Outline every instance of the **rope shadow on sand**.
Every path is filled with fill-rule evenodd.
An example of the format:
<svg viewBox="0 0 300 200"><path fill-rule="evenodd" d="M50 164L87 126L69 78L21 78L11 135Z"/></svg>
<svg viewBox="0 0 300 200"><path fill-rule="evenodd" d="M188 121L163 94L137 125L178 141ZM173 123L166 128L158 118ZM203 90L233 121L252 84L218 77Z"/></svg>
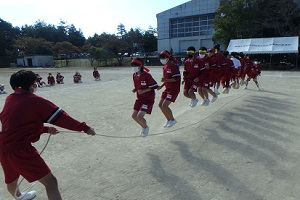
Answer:
<svg viewBox="0 0 300 200"><path fill-rule="evenodd" d="M161 160L158 156L151 153L147 153L151 162L151 166L150 173L152 177L153 177L160 183L167 187L170 191L172 195L173 196L167 199L181 200L183 199L194 200L202 200L199 193L196 190L194 186L193 186L183 178L181 178L177 175L166 170L162 167Z"/></svg>
<svg viewBox="0 0 300 200"><path fill-rule="evenodd" d="M249 199L249 197L252 199L258 199L256 200L264 199L258 194L257 194L246 186L243 182L244 181L239 180L236 176L226 169L219 164L214 162L213 160L209 160L201 157L201 154L200 156L196 156L190 151L189 146L185 143L181 141L172 141L170 142L177 146L181 155L182 159L194 166L194 170L198 173L202 171L208 172L212 176L216 178L211 180L213 181L211 182L216 182L216 184L220 184L224 185L227 189L227 191L235 192L237 196L236 199Z"/></svg>

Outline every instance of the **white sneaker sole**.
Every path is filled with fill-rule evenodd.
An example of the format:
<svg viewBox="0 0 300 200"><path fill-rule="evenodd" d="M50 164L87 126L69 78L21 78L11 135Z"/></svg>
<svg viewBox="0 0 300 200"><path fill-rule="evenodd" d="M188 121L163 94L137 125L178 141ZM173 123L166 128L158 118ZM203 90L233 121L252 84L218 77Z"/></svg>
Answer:
<svg viewBox="0 0 300 200"><path fill-rule="evenodd" d="M213 103L214 102L218 99L218 96L217 96L213 98L212 98L211 102Z"/></svg>
<svg viewBox="0 0 300 200"><path fill-rule="evenodd" d="M169 128L173 126L178 122L176 121L171 123L169 121L169 124L165 127Z"/></svg>

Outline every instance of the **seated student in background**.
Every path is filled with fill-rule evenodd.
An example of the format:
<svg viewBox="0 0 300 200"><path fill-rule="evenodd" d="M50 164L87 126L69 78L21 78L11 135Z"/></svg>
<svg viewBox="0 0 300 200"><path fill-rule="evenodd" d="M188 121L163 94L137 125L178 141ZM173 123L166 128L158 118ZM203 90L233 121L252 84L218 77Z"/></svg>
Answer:
<svg viewBox="0 0 300 200"><path fill-rule="evenodd" d="M53 75L51 74L53 73L49 73L48 78L47 76L48 82L49 87L50 86L54 86L55 84L55 80Z"/></svg>
<svg viewBox="0 0 300 200"><path fill-rule="evenodd" d="M0 94L7 94L7 92L5 90L5 85L0 83Z"/></svg>
<svg viewBox="0 0 300 200"><path fill-rule="evenodd" d="M95 81L102 80L100 78L100 74L98 70L97 71L97 67L94 67L93 76L95 79Z"/></svg>
<svg viewBox="0 0 300 200"><path fill-rule="evenodd" d="M42 87L43 85L47 86L47 85L43 80L42 82L42 77L38 74L36 74L36 81L35 81L38 87Z"/></svg>
<svg viewBox="0 0 300 200"><path fill-rule="evenodd" d="M75 83L82 83L81 77L82 79L82 77L80 73L76 71L73 77L74 84Z"/></svg>
<svg viewBox="0 0 300 200"><path fill-rule="evenodd" d="M56 79L57 84L64 84L63 79L64 79L64 75L63 77L59 72L57 72Z"/></svg>

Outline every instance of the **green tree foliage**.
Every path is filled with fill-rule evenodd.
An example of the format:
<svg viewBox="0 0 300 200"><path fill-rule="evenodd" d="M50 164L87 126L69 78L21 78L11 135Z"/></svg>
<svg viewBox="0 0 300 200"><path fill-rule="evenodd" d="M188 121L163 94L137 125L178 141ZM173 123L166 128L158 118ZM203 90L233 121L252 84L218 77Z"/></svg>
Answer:
<svg viewBox="0 0 300 200"><path fill-rule="evenodd" d="M59 42L54 45L53 49L57 51L61 54L71 55L73 53L78 53L80 52L79 48L72 44L72 43L65 41L63 42Z"/></svg>
<svg viewBox="0 0 300 200"><path fill-rule="evenodd" d="M82 33L80 29L78 31L76 28L73 24L69 25L65 25L67 24L63 21L60 21L60 23L57 27L53 25L47 24L43 21L38 21L33 25L32 26L24 25L21 29L21 33L23 37L42 38L48 41L56 43L56 42L60 42L67 41L78 47L79 47L83 46L86 40Z"/></svg>
<svg viewBox="0 0 300 200"><path fill-rule="evenodd" d="M129 55L136 52L152 52L157 50L157 30L149 26L149 30L143 32L138 28L134 29L132 28L127 32L125 29L124 25L120 24L117 28L119 32L118 35L103 33L100 35L96 34L92 37L88 38L84 48L91 47L102 48L111 52L113 52L114 56L117 60L119 65L123 65L123 60L125 55ZM95 49L91 50L90 48L90 55L91 56L90 61L93 62L95 54L91 53L91 51L95 51Z"/></svg>
<svg viewBox="0 0 300 200"><path fill-rule="evenodd" d="M221 0L221 4L219 8L216 12L216 18L214 22L214 27L216 31L213 37L213 39L221 41L226 47L231 39L266 37L278 37L299 35L300 17L299 19L300 12L299 7L291 0Z"/></svg>
<svg viewBox="0 0 300 200"><path fill-rule="evenodd" d="M72 23L68 29L67 40L74 45L78 47L82 47L84 44L86 40L84 36L83 35L82 31L79 29L78 31Z"/></svg>
<svg viewBox="0 0 300 200"><path fill-rule="evenodd" d="M53 50L57 53L57 57L60 57L61 59L65 59L68 67L68 58L72 57L73 54L81 52L80 51L80 49L69 42L65 41L64 42L60 42L56 43L53 47Z"/></svg>
<svg viewBox="0 0 300 200"><path fill-rule="evenodd" d="M82 33L80 29L78 31L73 24L67 26L65 22L61 20L58 26L51 25L39 20L35 24L31 26L25 25L21 28L21 34L22 38L26 38L27 41L28 38L43 39L39 41L43 41L45 40L54 44L55 44L53 49L59 58L62 54L66 55L71 56L72 53L79 53L79 48L83 46L86 40ZM40 46L31 51L27 49L21 52L26 54L34 52L38 54L47 54L51 53L50 48L44 49L45 45L41 44ZM62 47L62 49L58 48Z"/></svg>
<svg viewBox="0 0 300 200"><path fill-rule="evenodd" d="M121 37L123 37L127 32L125 28L124 24L120 23L117 28L118 32L117 35Z"/></svg>
<svg viewBox="0 0 300 200"><path fill-rule="evenodd" d="M22 38L15 40L15 42L13 46L18 52L18 56L22 56L30 54L36 54L53 55L52 46L53 48L53 43L46 40L42 38L20 37Z"/></svg>
<svg viewBox="0 0 300 200"><path fill-rule="evenodd" d="M129 48L130 49L129 52L132 53L144 51L143 46L142 46L144 42L143 39L143 35L140 29L135 29L135 31L132 27L130 30L124 37L128 44L130 45Z"/></svg>
<svg viewBox="0 0 300 200"><path fill-rule="evenodd" d="M8 52L12 52L13 50L13 46L14 40L18 38L20 34L20 32L18 28L14 28L11 23L6 22L0 18L0 56L4 56L7 55Z"/></svg>
<svg viewBox="0 0 300 200"><path fill-rule="evenodd" d="M57 42L62 42L67 40L67 36L66 33L65 28L57 27L53 25L49 25L42 21L38 21L33 25L29 25L31 26L26 25L22 26L21 29L21 33L23 37L40 38L42 38L48 41L56 43Z"/></svg>
<svg viewBox="0 0 300 200"><path fill-rule="evenodd" d="M100 35L96 34L92 37L86 39L80 29L78 31L73 24L69 25L65 22L61 20L58 26L47 24L43 21L38 20L34 25L28 25L26 24L20 28L18 27L14 28L11 24L0 19L0 55L7 55L10 50L11 53L15 52L20 56L30 54L52 54L59 58L64 59L72 58L76 53L83 52L89 52L91 56L91 61L96 60L99 62L108 62L113 57L117 60L119 65L122 65L124 57L129 55L138 51L143 52L152 52L157 50L157 30L149 26L149 30L145 31L138 28L134 29L131 28L128 32L123 24L119 24L117 28L118 32L117 35L113 34L103 33ZM92 46L96 48L96 54L91 50Z"/></svg>
<svg viewBox="0 0 300 200"><path fill-rule="evenodd" d="M213 39L220 40L226 47L231 39L244 38L249 38L258 31L257 23L258 15L261 10L258 10L255 0L230 0L232 1L226 0L221 0L221 5L216 12L216 18L214 22L215 33Z"/></svg>
<svg viewBox="0 0 300 200"><path fill-rule="evenodd" d="M90 46L88 50L90 57L89 55L89 59L91 66L94 66L94 61L95 61L97 57L96 53L97 55L96 50L97 48L93 46Z"/></svg>
<svg viewBox="0 0 300 200"><path fill-rule="evenodd" d="M110 37L106 40L108 41L103 45L103 48L109 50L114 53L115 57L117 60L119 65L122 65L122 63L124 56L122 56L130 50L130 44L125 40L127 39L115 37Z"/></svg>
<svg viewBox="0 0 300 200"><path fill-rule="evenodd" d="M96 34L92 37L90 37L87 39L87 43L91 45L92 46L99 47L103 47L108 42L110 41L108 40L115 39L117 36L106 33L102 33L101 35Z"/></svg>
<svg viewBox="0 0 300 200"><path fill-rule="evenodd" d="M259 20L258 21L258 25L262 27L261 32L262 30L262 36L276 37L280 37L300 35L300 9L298 5L292 0L262 0L258 2L259 7L264 8L264 12L260 12Z"/></svg>
<svg viewBox="0 0 300 200"><path fill-rule="evenodd" d="M91 47L89 50L90 56L90 60L89 58L91 65L92 66L93 66L95 59L98 63L99 66L102 63L100 62L105 62L106 66L107 64L107 62L114 57L114 56L113 52L110 51L103 48Z"/></svg>
<svg viewBox="0 0 300 200"><path fill-rule="evenodd" d="M145 51L146 52L153 52L157 50L157 30L151 27L150 26L148 30L144 32L143 39L144 43L143 41L143 48Z"/></svg>

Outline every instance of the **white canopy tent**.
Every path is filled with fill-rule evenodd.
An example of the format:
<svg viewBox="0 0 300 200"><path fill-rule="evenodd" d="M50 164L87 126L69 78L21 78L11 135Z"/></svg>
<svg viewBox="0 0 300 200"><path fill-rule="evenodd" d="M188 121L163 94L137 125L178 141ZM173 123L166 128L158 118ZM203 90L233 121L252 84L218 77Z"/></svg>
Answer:
<svg viewBox="0 0 300 200"><path fill-rule="evenodd" d="M227 49L227 51L232 52L242 52L246 54L271 54L270 59L271 61L272 54L297 54L296 59L296 68L298 64L297 59L299 50L299 36L295 36L293 37L286 37L264 38L259 38L239 39L235 39L231 40Z"/></svg>
<svg viewBox="0 0 300 200"><path fill-rule="evenodd" d="M231 40L227 49L227 51L232 52L242 52L246 54L267 54L294 53L298 53L299 41L299 36L294 36L296 37L288 37L266 38L259 38L241 39L237 39Z"/></svg>

